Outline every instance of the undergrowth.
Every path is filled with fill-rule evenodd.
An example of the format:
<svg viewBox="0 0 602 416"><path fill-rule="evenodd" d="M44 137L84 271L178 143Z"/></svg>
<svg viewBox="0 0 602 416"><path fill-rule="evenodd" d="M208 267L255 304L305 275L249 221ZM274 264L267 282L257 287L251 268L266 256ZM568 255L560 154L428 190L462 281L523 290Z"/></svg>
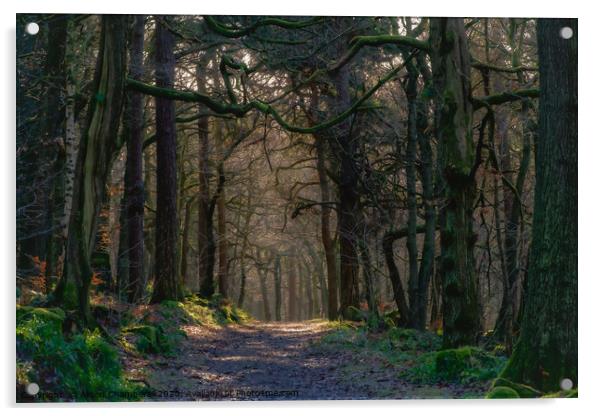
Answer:
<svg viewBox="0 0 602 416"><path fill-rule="evenodd" d="M139 384L127 382L123 374L119 349L126 354L159 354L170 357L177 356L181 342L187 337L181 326L190 325L221 326L231 324L240 324L250 321L249 314L217 296L209 300L192 295L180 302L168 301L155 305L145 305L132 308L122 304L94 303L92 307L95 317L103 326L111 339L107 339L98 331L78 331L65 324L67 316L62 309L25 306L17 306L17 393L19 401L113 401L138 400L145 391ZM26 385L37 382L41 392L34 397L26 393Z"/></svg>
<svg viewBox="0 0 602 416"><path fill-rule="evenodd" d="M469 387L478 385L484 389L501 371L507 359L497 351L493 353L474 347L465 347L456 349L442 350L442 337L432 332L398 328L390 326L383 330L377 329L367 321L363 324L342 321L330 324L333 330L324 336L318 343L319 347L332 350L343 349L353 352L354 362L350 366L366 360L370 362L379 361L383 367L391 367L395 369L400 379L412 383L417 386L435 386L441 383Z"/></svg>
<svg viewBox="0 0 602 416"><path fill-rule="evenodd" d="M40 393L35 397L35 401L106 401L125 400L135 398L139 392L139 388L127 382L123 377L117 350L104 339L98 331L88 331L70 336L64 336L62 329L62 323L65 317L60 309L26 308L18 308L17 313L17 379L19 400L26 401L34 399L24 391L26 385L35 382L40 386Z"/></svg>

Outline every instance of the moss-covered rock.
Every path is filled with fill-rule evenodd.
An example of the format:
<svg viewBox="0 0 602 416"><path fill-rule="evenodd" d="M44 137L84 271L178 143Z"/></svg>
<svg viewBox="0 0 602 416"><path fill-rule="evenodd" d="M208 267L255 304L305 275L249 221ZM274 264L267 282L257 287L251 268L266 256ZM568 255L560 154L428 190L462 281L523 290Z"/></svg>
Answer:
<svg viewBox="0 0 602 416"><path fill-rule="evenodd" d="M135 346L137 350L144 353L157 353L166 352L167 348L167 341L163 332L163 329L159 326L145 324L137 325L128 327L123 330L124 333L136 334Z"/></svg>
<svg viewBox="0 0 602 416"><path fill-rule="evenodd" d="M465 382L489 380L493 378L498 374L502 367L504 360L498 357L491 355L479 348L473 347L462 347L460 348L443 350L435 353L435 371L439 380L450 381L461 381Z"/></svg>
<svg viewBox="0 0 602 416"><path fill-rule="evenodd" d="M59 327L65 319L65 313L62 309L58 308L46 308L27 306L17 306L16 313L17 321L17 325L26 320L34 318L34 317L42 321L46 322L50 322L55 324Z"/></svg>
<svg viewBox="0 0 602 416"><path fill-rule="evenodd" d="M572 389L566 391L562 390L557 392L551 393L545 394L547 395L542 396L542 398L578 398L578 390L576 389Z"/></svg>
<svg viewBox="0 0 602 416"><path fill-rule="evenodd" d="M495 387L487 394L486 399L513 399L520 398L519 394L511 388L507 387Z"/></svg>
<svg viewBox="0 0 602 416"><path fill-rule="evenodd" d="M513 389L522 398L534 398L542 396L541 392L527 385L513 382L505 378L497 378L492 384L492 388L501 387L507 387Z"/></svg>

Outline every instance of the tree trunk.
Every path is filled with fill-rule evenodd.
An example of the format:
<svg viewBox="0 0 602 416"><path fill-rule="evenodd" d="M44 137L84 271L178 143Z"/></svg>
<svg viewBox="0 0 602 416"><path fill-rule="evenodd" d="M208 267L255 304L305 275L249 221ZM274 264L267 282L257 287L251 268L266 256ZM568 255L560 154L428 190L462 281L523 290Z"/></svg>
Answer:
<svg viewBox="0 0 602 416"><path fill-rule="evenodd" d="M356 224L360 202L358 191L358 171L355 161L358 146L351 133L352 123L347 119L333 128L335 137L337 153L340 161L339 181L338 186L340 202L338 224L340 243L340 313L345 317L349 317L349 307L359 308L359 299L358 258L356 248ZM350 107L351 103L349 92L349 69L346 65L331 76L336 90L335 112L341 112Z"/></svg>
<svg viewBox="0 0 602 416"><path fill-rule="evenodd" d="M190 244L189 243L189 231L191 227L192 207L192 203L194 199L191 197L186 200L184 214L184 218L183 231L181 245L180 274L181 278L180 281L183 288L187 284L188 264L188 256Z"/></svg>
<svg viewBox="0 0 602 416"><path fill-rule="evenodd" d="M521 323L521 333L513 354L501 376L531 386L545 392L558 391L560 379L569 378L577 387L577 228L577 86L577 19L539 19L537 25L538 50L540 78L539 129L536 158L536 171L535 204L533 220L533 241L530 254L529 273L524 313ZM574 33L571 39L564 39L558 35L562 27L571 27Z"/></svg>
<svg viewBox="0 0 602 416"><path fill-rule="evenodd" d="M407 143L405 155L405 165L407 192L407 200L408 216L406 246L408 254L409 276L408 284L409 288L409 326L415 329L424 329L421 325L421 317L423 313L422 309L419 279L418 258L418 250L416 234L417 220L416 183L417 125L417 92L418 72L415 66L411 62L406 67L408 71L408 78L405 88L405 93L407 98L408 110L407 133Z"/></svg>
<svg viewBox="0 0 602 416"><path fill-rule="evenodd" d="M226 220L225 191L223 188L218 196L217 205L218 229L218 257L219 261L218 270L218 282L219 292L224 299L229 297L228 266L228 243L226 235Z"/></svg>
<svg viewBox="0 0 602 416"><path fill-rule="evenodd" d="M243 239L240 254L240 259L241 279L239 295L237 304L239 308L243 307L246 289L246 282L245 261L248 244L248 238L250 222L253 212L251 208L251 199L252 195L250 190L247 190L247 195L245 209L246 207L243 234ZM276 311L276 316L280 317L280 310L278 305ZM278 270L280 266L280 260L278 256L277 260ZM276 295L279 296L280 292ZM277 320L281 320L278 317Z"/></svg>
<svg viewBox="0 0 602 416"><path fill-rule="evenodd" d="M330 213L331 208L323 203L330 202L330 192L325 162L326 156L325 154L326 148L323 135L314 135L317 154L317 167L320 185L321 199L323 204L320 211L321 225L321 237L326 260L328 287L328 320L336 320L338 317L338 292L336 262L336 255L335 246L332 236L331 238Z"/></svg>
<svg viewBox="0 0 602 416"><path fill-rule="evenodd" d="M141 298L142 290L144 251L144 230L143 226L144 210L143 150L142 152L144 127L143 112L144 99L141 93L129 90L127 95L126 108L126 119L124 135L127 139L127 156L124 191L126 215L126 228L121 230L127 234L127 240L128 278L126 291L129 302L134 302ZM140 15L135 15L130 43L130 78L138 80L142 78L144 69L143 62L145 18Z"/></svg>
<svg viewBox="0 0 602 416"><path fill-rule="evenodd" d="M126 60L126 17L119 15L103 15L102 20L101 40L96 70L93 94L90 104L86 133L80 144L75 172L76 183L73 194L73 206L70 219L65 265L62 277L55 291L56 299L61 304L64 300L65 290L69 281L73 279L77 290L78 312L85 326L93 325L89 302L89 291L92 275L90 259L94 246L99 212L106 198L106 183L111 163L119 146L117 141L124 91Z"/></svg>
<svg viewBox="0 0 602 416"><path fill-rule="evenodd" d="M201 296L208 298L214 293L213 268L210 264L210 258L211 254L214 250L212 222L209 216L210 195L209 184L210 177L209 154L209 121L208 117L200 117L198 120L199 144L199 197L198 220L198 251L199 265L198 269L199 291ZM201 93L204 89L203 65L197 65L196 74L198 87ZM199 104L198 112L205 111L205 105Z"/></svg>
<svg viewBox="0 0 602 416"><path fill-rule="evenodd" d="M67 80L65 64L65 54L67 42L67 32L69 17L65 16L59 16L49 21L48 50L45 72L50 82L45 94L45 110L46 108L43 142L49 144L50 158L54 159L49 176L54 178L51 182L51 188L47 200L47 227L49 234L46 249L45 289L48 294L57 276L59 256L62 251L63 241L63 232L61 228L61 205L64 201L66 173L65 169L66 155L64 146L66 146L65 129L63 122L63 114L60 110L63 104L62 100L65 96Z"/></svg>
<svg viewBox="0 0 602 416"><path fill-rule="evenodd" d="M401 327L407 326L409 322L409 312L403 286L395 260L393 252L393 244L396 240L405 236L408 230L402 229L404 230L386 232L382 241L383 251L389 273L389 277L392 285L393 293L396 304L399 314L397 325Z"/></svg>
<svg viewBox="0 0 602 416"><path fill-rule="evenodd" d="M155 97L156 109L157 165L157 195L155 261L156 276L152 299L152 303L156 303L166 300L178 300L181 296L177 271L177 242L178 228L176 198L177 181L176 174L176 141L175 118L175 103L170 99ZM157 19L155 36L156 72L156 83L159 88L173 88L175 67L174 46L173 35L165 25L164 20L169 18L164 16Z"/></svg>
<svg viewBox="0 0 602 416"><path fill-rule="evenodd" d="M296 272L293 258L289 256L286 259L288 279L288 321L295 321L298 319L297 314L297 291L296 284L297 286Z"/></svg>
<svg viewBox="0 0 602 416"><path fill-rule="evenodd" d="M281 321L282 319L281 311L282 307L282 291L281 284L282 280L281 273L281 257L277 254L274 261L274 281L275 303L275 317L276 321Z"/></svg>
<svg viewBox="0 0 602 416"><path fill-rule="evenodd" d="M437 219L435 203L433 172L433 151L431 145L431 136L428 123L429 109L429 101L421 95L416 101L416 121L418 145L420 153L420 162L419 169L422 185L422 203L424 210L424 236L422 249L420 267L418 274L418 309L416 326L422 330L426 328L428 303L428 294L434 271L436 223ZM426 64L424 55L420 55L416 58L418 69L423 79L424 86L432 81L430 70Z"/></svg>
<svg viewBox="0 0 602 416"><path fill-rule="evenodd" d="M476 240L472 227L473 204L476 190L473 168L475 161L475 153L472 135L472 112L470 78L470 56L468 50L463 20L459 18L432 18L430 38L432 48L431 56L437 107L436 112L436 127L439 143L441 170L444 180L446 204L442 211L441 228L441 244L443 289L444 347L452 348L464 345L472 345L476 344L480 323L477 287L474 266L473 250Z"/></svg>
<svg viewBox="0 0 602 416"><path fill-rule="evenodd" d="M270 308L270 303L268 294L267 281L267 276L268 272L264 265L258 265L258 272L263 303L263 315L265 321L270 321L272 320Z"/></svg>

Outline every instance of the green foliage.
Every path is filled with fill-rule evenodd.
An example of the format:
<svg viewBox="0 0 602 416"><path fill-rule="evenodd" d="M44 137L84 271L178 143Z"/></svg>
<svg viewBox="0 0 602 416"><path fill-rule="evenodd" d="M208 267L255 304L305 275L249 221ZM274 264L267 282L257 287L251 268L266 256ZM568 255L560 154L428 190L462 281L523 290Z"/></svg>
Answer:
<svg viewBox="0 0 602 416"><path fill-rule="evenodd" d="M139 319L122 329L122 345L127 349L134 349L141 353L163 354L171 356L175 355L182 339L186 337L186 333L180 329L180 325L187 324L192 324L214 326L248 322L250 318L244 311L223 300L218 295L209 300L192 295L188 297L183 301L164 301L151 309Z"/></svg>
<svg viewBox="0 0 602 416"><path fill-rule="evenodd" d="M342 321L336 324L330 324L336 329L323 337L319 343L324 347L333 349L342 348L349 349L359 353L365 353L370 356L382 359L385 363L394 364L401 364L411 360L412 356L420 351L433 351L441 347L441 337L429 332L423 332L411 329L403 329L395 327L376 333L366 324L358 327L349 322Z"/></svg>
<svg viewBox="0 0 602 416"><path fill-rule="evenodd" d="M404 329L395 327L390 329L387 333L387 335L396 348L407 351L411 350L414 351L432 351L440 349L442 344L441 337L431 332L423 331L419 331L412 329Z"/></svg>
<svg viewBox="0 0 602 416"><path fill-rule="evenodd" d="M145 353L165 353L170 352L171 349L163 330L161 326L149 325L134 325L136 326L126 327L121 331L127 334L134 334L135 338L135 344L137 351Z"/></svg>
<svg viewBox="0 0 602 416"><path fill-rule="evenodd" d="M472 347L461 347L463 348L443 350L436 352L426 353L418 357L416 365L408 369L404 375L413 381L423 383L448 382L457 382L465 384L493 379L500 372L504 365L506 360L502 357L496 357L478 348Z"/></svg>
<svg viewBox="0 0 602 416"><path fill-rule="evenodd" d="M348 306L344 313L345 318L351 321L360 322L358 321L363 321L367 319L367 313L353 306Z"/></svg>
<svg viewBox="0 0 602 416"><path fill-rule="evenodd" d="M496 387L487 394L486 399L511 399L520 398L517 392L511 388L507 387Z"/></svg>
<svg viewBox="0 0 602 416"><path fill-rule="evenodd" d="M45 310L41 308L18 308L17 313L17 355L18 383L36 382L42 388L38 400L60 400L99 401L122 400L135 397L137 391L123 379L117 351L103 339L98 331L85 331L68 339L62 333L61 324L65 314L59 310Z"/></svg>
<svg viewBox="0 0 602 416"><path fill-rule="evenodd" d="M52 323L54 325L59 329L60 329L62 323L65 318L65 312L59 308L46 308L27 306L19 306L18 304L16 311L17 325L22 322L36 317L43 321L47 321Z"/></svg>
<svg viewBox="0 0 602 416"><path fill-rule="evenodd" d="M250 321L250 317L244 310L240 309L224 300L218 295L213 296L210 300L193 295L188 297L183 302L173 301L164 301L159 305L158 314L164 319L172 321L171 326L174 323L193 323L201 325L215 325L240 324Z"/></svg>

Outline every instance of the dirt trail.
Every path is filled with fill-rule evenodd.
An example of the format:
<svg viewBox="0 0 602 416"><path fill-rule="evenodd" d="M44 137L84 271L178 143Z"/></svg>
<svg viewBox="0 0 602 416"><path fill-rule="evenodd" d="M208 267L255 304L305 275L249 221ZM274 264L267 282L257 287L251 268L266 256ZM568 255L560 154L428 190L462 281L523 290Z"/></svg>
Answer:
<svg viewBox="0 0 602 416"><path fill-rule="evenodd" d="M313 344L330 329L324 322L310 321L294 323L256 323L218 328L191 326L183 327L188 336L178 355L172 358L156 356L128 359L126 365L129 379L144 379L148 386L160 394L153 400L306 400L337 399L416 398L430 395L401 380L396 372L389 368L378 366L351 374L342 371L343 365L353 361L353 354L348 351L328 351ZM446 396L446 392L438 389L437 396Z"/></svg>

